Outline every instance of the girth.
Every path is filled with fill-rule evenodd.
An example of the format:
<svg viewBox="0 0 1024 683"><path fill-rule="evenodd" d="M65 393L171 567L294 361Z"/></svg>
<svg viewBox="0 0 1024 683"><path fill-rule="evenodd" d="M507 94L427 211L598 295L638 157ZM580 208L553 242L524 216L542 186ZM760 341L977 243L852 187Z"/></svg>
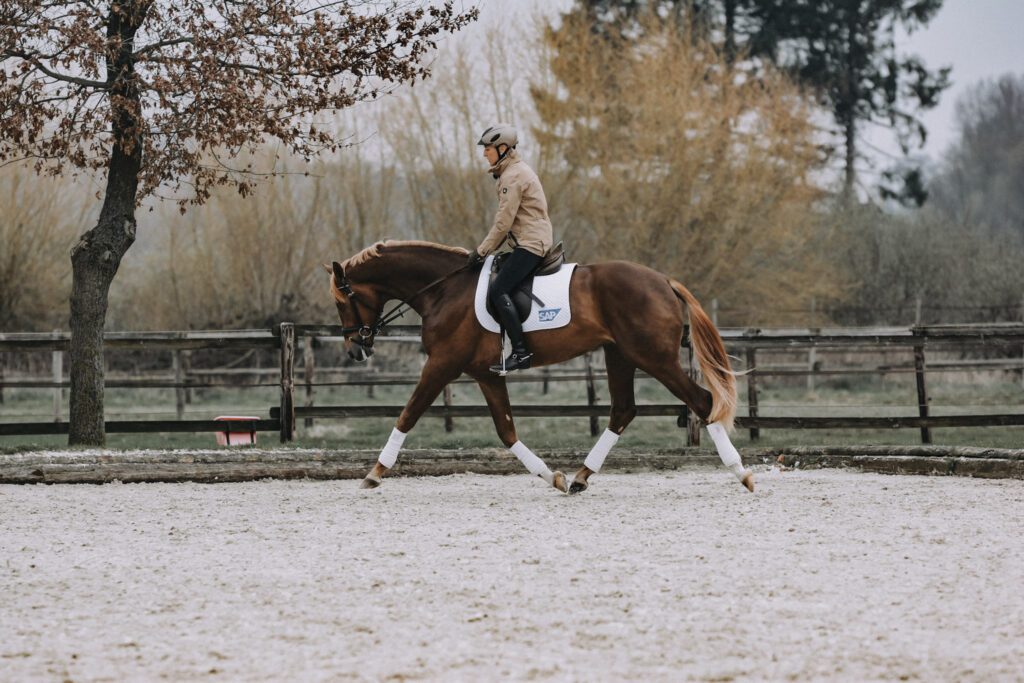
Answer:
<svg viewBox="0 0 1024 683"><path fill-rule="evenodd" d="M565 262L563 243L559 242L551 248L534 271L523 280L510 294L521 323L529 316L534 301L543 308L546 304L532 293L534 277L556 273ZM488 284L488 292L505 260L509 257L510 252L497 255L493 258ZM497 320L497 316L489 296L486 299L486 311Z"/></svg>

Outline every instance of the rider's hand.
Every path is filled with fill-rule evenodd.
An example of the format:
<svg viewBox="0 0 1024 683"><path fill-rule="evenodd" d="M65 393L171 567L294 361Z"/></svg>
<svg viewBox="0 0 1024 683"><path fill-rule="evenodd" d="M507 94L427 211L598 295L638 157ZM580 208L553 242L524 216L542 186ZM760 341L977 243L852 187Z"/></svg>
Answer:
<svg viewBox="0 0 1024 683"><path fill-rule="evenodd" d="M467 261L466 267L471 268L475 266L484 260L484 257L480 255L478 251L475 248L470 250Z"/></svg>

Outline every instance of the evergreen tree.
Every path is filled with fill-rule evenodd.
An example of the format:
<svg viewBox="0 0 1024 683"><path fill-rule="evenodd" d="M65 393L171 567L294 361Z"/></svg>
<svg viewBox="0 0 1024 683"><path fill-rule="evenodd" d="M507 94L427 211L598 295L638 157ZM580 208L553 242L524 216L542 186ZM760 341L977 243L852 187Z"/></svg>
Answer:
<svg viewBox="0 0 1024 683"><path fill-rule="evenodd" d="M949 85L949 67L931 70L918 58L898 55L894 38L898 26L909 32L926 26L942 6L942 0L582 0L563 19L589 21L595 31L621 40L637 34L638 19L644 12L684 26L695 39L709 40L721 49L730 65L740 53L763 58L784 69L817 94L822 105L828 108L836 124L836 132L843 140L843 195L849 200L857 183L857 162L862 158L861 135L865 125L878 124L893 129L904 155L924 144L927 132L917 114L936 105L942 91ZM926 195L919 168L903 165L900 169L885 171L879 191L883 197L923 203Z"/></svg>
<svg viewBox="0 0 1024 683"><path fill-rule="evenodd" d="M823 104L829 108L844 142L844 195L848 201L853 195L857 179L857 160L863 156L859 145L864 124L881 124L893 129L904 154L924 143L927 132L917 113L935 107L941 93L949 84L949 66L930 71L919 58L898 55L895 43L896 28L901 27L909 32L927 25L941 7L943 0L758 0L752 9L751 18L758 28L750 43L751 53L768 57L775 63L786 68L802 82L820 94ZM911 169L905 173L903 188L882 187L883 196L899 196L921 203L924 198L918 170Z"/></svg>

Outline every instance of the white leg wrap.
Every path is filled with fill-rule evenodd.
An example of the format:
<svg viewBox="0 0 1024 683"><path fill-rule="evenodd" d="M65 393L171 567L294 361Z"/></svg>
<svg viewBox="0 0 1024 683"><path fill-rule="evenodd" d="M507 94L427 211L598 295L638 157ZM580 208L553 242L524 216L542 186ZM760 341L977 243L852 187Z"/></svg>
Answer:
<svg viewBox="0 0 1024 683"><path fill-rule="evenodd" d="M509 449L522 463L530 473L539 476L550 484L553 478L552 473L542 460L520 441L516 441Z"/></svg>
<svg viewBox="0 0 1024 683"><path fill-rule="evenodd" d="M618 440L620 435L606 429L589 453L583 464L594 473L599 472L605 459Z"/></svg>
<svg viewBox="0 0 1024 683"><path fill-rule="evenodd" d="M716 446L716 448L723 463L738 479L742 481L746 473L739 454L729 438L725 427L719 423L711 423L707 425L707 429Z"/></svg>
<svg viewBox="0 0 1024 683"><path fill-rule="evenodd" d="M386 444L380 454L378 460L384 467L389 468L393 467L406 437L406 434L394 428Z"/></svg>

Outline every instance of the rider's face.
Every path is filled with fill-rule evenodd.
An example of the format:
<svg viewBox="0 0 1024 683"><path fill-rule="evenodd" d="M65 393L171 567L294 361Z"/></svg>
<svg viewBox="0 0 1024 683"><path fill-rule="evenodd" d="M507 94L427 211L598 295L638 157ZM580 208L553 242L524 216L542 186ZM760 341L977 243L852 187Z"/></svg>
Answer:
<svg viewBox="0 0 1024 683"><path fill-rule="evenodd" d="M492 166L497 163L499 155L496 147L488 145L483 147L483 154L488 163Z"/></svg>

